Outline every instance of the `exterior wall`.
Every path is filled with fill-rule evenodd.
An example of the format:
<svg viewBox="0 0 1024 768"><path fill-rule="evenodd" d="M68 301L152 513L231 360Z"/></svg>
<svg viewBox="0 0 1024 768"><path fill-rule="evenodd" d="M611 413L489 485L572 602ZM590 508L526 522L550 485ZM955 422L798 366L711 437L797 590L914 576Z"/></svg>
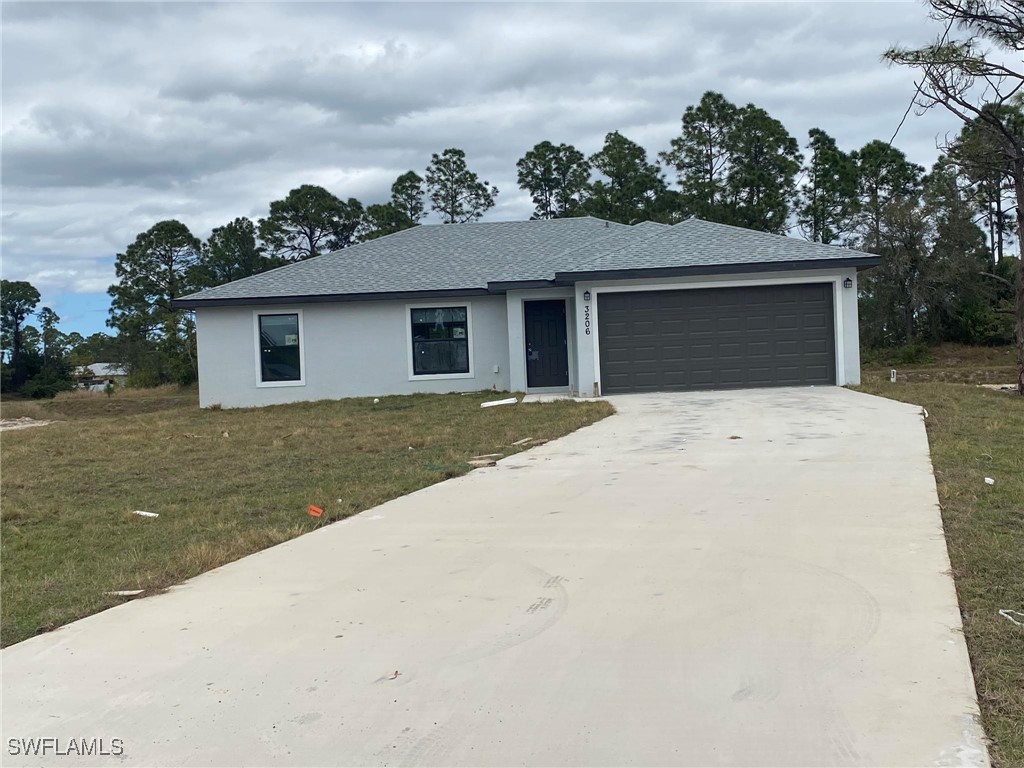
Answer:
<svg viewBox="0 0 1024 768"><path fill-rule="evenodd" d="M857 302L857 277L855 268L835 270L793 271L774 273L759 273L650 280L595 281L575 284L577 356L577 382L581 396L599 396L600 369L598 327L598 298L603 292L705 288L745 285L768 285L801 282L831 282L833 287L836 339L836 378L839 385L858 384L860 380L859 334ZM853 288L843 288L843 282L847 277L853 280ZM589 291L590 299L585 298Z"/></svg>
<svg viewBox="0 0 1024 768"><path fill-rule="evenodd" d="M860 383L860 367L856 269L751 274L654 280L623 280L580 283L573 287L512 291L503 296L481 296L426 302L391 301L233 307L197 310L200 406L247 407L302 401L424 392L440 393L489 389L527 391L523 304L524 300L562 298L568 301L569 390L584 397L599 395L600 369L597 313L598 298L602 292L722 287L732 285L766 285L797 282L832 282L834 294L838 385ZM409 306L448 306L469 305L472 373L445 377L410 377ZM303 382L272 386L258 383L254 314L301 311L302 329ZM853 288L843 288L845 278L853 280Z"/></svg>
<svg viewBox="0 0 1024 768"><path fill-rule="evenodd" d="M511 391L527 392L525 329L523 302L531 300L556 299L567 299L567 339L569 371L569 391L578 392L576 341L571 319L574 313L574 293L572 287L562 288L510 291L506 294L509 359L508 369Z"/></svg>
<svg viewBox="0 0 1024 768"><path fill-rule="evenodd" d="M201 406L245 407L345 397L483 390L493 388L509 390L509 357L507 308L505 296L487 296L424 302L400 301L319 303L313 304L233 307L200 309L196 312ZM410 377L410 355L409 306L447 306L466 305L470 306L470 353L473 373L450 377ZM280 386L258 385L256 340L254 318L255 313L280 313L301 311L301 346L303 362L303 383Z"/></svg>

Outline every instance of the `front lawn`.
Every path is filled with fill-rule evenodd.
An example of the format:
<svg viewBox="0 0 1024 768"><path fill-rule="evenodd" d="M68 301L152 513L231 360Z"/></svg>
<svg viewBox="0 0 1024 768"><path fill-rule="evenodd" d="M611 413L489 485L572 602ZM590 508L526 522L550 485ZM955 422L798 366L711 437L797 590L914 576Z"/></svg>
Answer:
<svg viewBox="0 0 1024 768"><path fill-rule="evenodd" d="M929 413L926 422L945 531L979 698L984 727L991 741L992 757L998 766L1024 766L1024 629L998 613L1001 609L1024 612L1024 398L975 386L943 383L896 383L869 381L862 391L924 406Z"/></svg>
<svg viewBox="0 0 1024 768"><path fill-rule="evenodd" d="M425 395L334 401L241 410L199 410L195 391L122 391L110 399L102 395L67 395L48 403L11 401L3 403L2 416L60 420L48 426L4 432L0 441L2 469L2 612L0 640L4 646L114 605L126 598L104 594L120 590L157 591L207 570L402 495L471 470L466 462L472 455L518 452L512 443L523 438L557 438L612 413L607 402L559 402L480 408L480 402L498 394ZM306 514L311 503L326 510L319 520ZM157 513L156 519L134 515L134 509Z"/></svg>

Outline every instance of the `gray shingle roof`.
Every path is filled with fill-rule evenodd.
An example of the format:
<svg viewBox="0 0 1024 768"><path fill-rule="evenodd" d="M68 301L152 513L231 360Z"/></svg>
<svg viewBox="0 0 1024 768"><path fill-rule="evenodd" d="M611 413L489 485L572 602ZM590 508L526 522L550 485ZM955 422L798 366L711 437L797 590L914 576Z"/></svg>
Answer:
<svg viewBox="0 0 1024 768"><path fill-rule="evenodd" d="M612 271L734 265L774 264L855 259L874 260L876 256L843 247L828 245L691 218L676 225L656 230L639 242L628 242L617 248L605 248L578 255L571 267L559 272L587 273Z"/></svg>
<svg viewBox="0 0 1024 768"><path fill-rule="evenodd" d="M423 225L339 251L195 293L180 300L185 306L227 302L242 303L246 300L285 300L291 297L355 296L425 292L486 291L493 284L548 281L574 273L666 268L793 262L874 257L849 250L692 219L673 226L648 222L630 226L584 217L543 221L477 223L457 225Z"/></svg>

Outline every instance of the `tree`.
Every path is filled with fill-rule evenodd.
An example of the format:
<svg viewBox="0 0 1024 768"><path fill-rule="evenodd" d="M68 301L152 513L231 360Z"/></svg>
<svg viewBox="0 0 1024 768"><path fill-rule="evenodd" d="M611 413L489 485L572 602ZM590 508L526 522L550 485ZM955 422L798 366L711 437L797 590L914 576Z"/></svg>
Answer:
<svg viewBox="0 0 1024 768"><path fill-rule="evenodd" d="M865 341L873 345L912 344L917 340L920 311L927 303L930 276L929 244L933 234L930 221L919 200L913 197L903 197L885 206L880 217L876 250L882 257L879 265L868 272L861 282L863 297L861 318Z"/></svg>
<svg viewBox="0 0 1024 768"><path fill-rule="evenodd" d="M136 237L135 241L116 257L115 268L118 281L107 290L112 299L108 325L118 330L124 341L123 358L114 362L123 362L147 384L191 380L195 375L193 322L188 314L176 310L172 305L173 300L196 289L194 281L201 250L201 242L178 220L161 221Z"/></svg>
<svg viewBox="0 0 1024 768"><path fill-rule="evenodd" d="M541 141L517 161L519 187L530 192L535 208L532 219L551 219L575 215L586 199L591 169L584 155L571 145L565 144L555 145L548 141Z"/></svg>
<svg viewBox="0 0 1024 768"><path fill-rule="evenodd" d="M58 327L61 318L50 307L43 307L37 314L41 329L42 353L44 365L52 361L63 357L64 351L62 341L63 336Z"/></svg>
<svg viewBox="0 0 1024 768"><path fill-rule="evenodd" d="M683 114L681 135L671 140L671 149L660 154L661 160L677 171L683 211L708 221L723 222L731 219L727 210L726 189L739 110L720 93L707 91L698 104L687 107Z"/></svg>
<svg viewBox="0 0 1024 768"><path fill-rule="evenodd" d="M923 202L925 213L931 220L934 234L930 254L930 271L933 277L925 314L927 332L931 341L955 340L965 343L991 342L1005 340L1009 327L1002 331L1004 325L993 307L998 298L995 284L981 274L989 265L984 233L975 222L969 186L958 171L957 165L947 157L941 157L923 182Z"/></svg>
<svg viewBox="0 0 1024 768"><path fill-rule="evenodd" d="M821 129L814 128L809 131L809 145L810 155L805 168L806 182L799 194L797 220L806 238L812 241L828 244L838 240L851 229L857 202L857 167L853 158L839 149L834 139Z"/></svg>
<svg viewBox="0 0 1024 768"><path fill-rule="evenodd" d="M424 179L414 172L410 170L396 178L391 187L391 197L390 204L403 220L413 226L419 223L425 215L424 192Z"/></svg>
<svg viewBox="0 0 1024 768"><path fill-rule="evenodd" d="M776 233L784 231L796 193L795 178L800 168L799 144L780 123L754 104L738 107L719 93L710 91L704 94L698 104L684 110L681 135L671 141L671 149L661 154L661 159L677 171L682 211L707 220Z"/></svg>
<svg viewBox="0 0 1024 768"><path fill-rule="evenodd" d="M796 192L795 179L801 164L798 141L792 137L781 123L753 104L748 104L740 110L731 144L730 166L726 188L732 223L742 227L780 234L784 232Z"/></svg>
<svg viewBox="0 0 1024 768"><path fill-rule="evenodd" d="M992 266L1004 258L1004 246L1014 230L1016 222L1013 210L1014 189L1008 177L1007 160L987 127L976 119L964 125L959 136L949 147L949 155L959 166L973 187L973 199L977 210L981 215L988 232ZM1008 125L1024 126L1024 116L1017 105L1003 105L1004 118Z"/></svg>
<svg viewBox="0 0 1024 768"><path fill-rule="evenodd" d="M441 215L443 223L465 223L479 219L486 211L494 206L498 189L485 181L481 182L476 174L468 169L463 151L456 148L447 148L440 154L433 154L425 175L425 182L432 209Z"/></svg>
<svg viewBox="0 0 1024 768"><path fill-rule="evenodd" d="M289 261L298 261L311 258L352 245L355 241L355 233L363 214L363 205L353 197L344 202L321 186L303 185L290 191L284 199L271 202L268 217L259 221L259 235L273 256Z"/></svg>
<svg viewBox="0 0 1024 768"><path fill-rule="evenodd" d="M607 134L602 149L590 157L590 163L606 180L600 179L591 184L588 198L583 207L585 212L596 217L627 224L631 224L647 220L669 220L673 212L669 210L666 184L658 166L649 162L645 149L616 131Z"/></svg>
<svg viewBox="0 0 1024 768"><path fill-rule="evenodd" d="M67 335L67 341L69 352L69 360L72 365L82 366L97 362L120 361L124 356L120 347L122 340L116 336L111 336L101 332L93 333L85 339L75 331Z"/></svg>
<svg viewBox="0 0 1024 768"><path fill-rule="evenodd" d="M1024 132L1016 122L1015 113L1004 108L1019 104L1024 87L1024 68L1012 65L1021 63L1020 51L1024 51L1024 14L1019 0L928 0L932 19L945 24L946 31L932 43L920 48L892 47L884 55L891 63L912 67L920 73L915 100L921 111L941 106L966 124L975 123L978 129L985 132L1005 161L1005 174L1014 189L1017 221L1024 221ZM1019 260L1012 286L1015 292L1015 331L1017 350L1017 392L1024 397L1024 268ZM948 39L954 26L965 35L959 39ZM989 273L994 279L1003 280L997 274Z"/></svg>
<svg viewBox="0 0 1024 768"><path fill-rule="evenodd" d="M36 398L55 396L58 392L74 388L71 365L66 357L66 336L58 329L59 317L50 307L44 307L36 313L40 324L37 343L41 350L37 364L22 388L23 393Z"/></svg>
<svg viewBox="0 0 1024 768"><path fill-rule="evenodd" d="M39 291L27 281L9 281L3 278L0 282L0 320L2 324L3 348L9 351L9 362L11 370L11 388L17 390L24 384L27 377L26 359L23 353L24 347L24 322L34 311L40 299Z"/></svg>
<svg viewBox="0 0 1024 768"><path fill-rule="evenodd" d="M281 260L267 257L257 240L256 225L247 217L240 217L227 224L214 229L202 247L199 261L195 268L194 282L197 287L212 287L260 273L283 264Z"/></svg>
<svg viewBox="0 0 1024 768"><path fill-rule="evenodd" d="M388 203L368 205L357 233L357 239L362 242L398 232L418 225L424 215L423 188L423 179L412 170L398 177L391 187L391 198Z"/></svg>
<svg viewBox="0 0 1024 768"><path fill-rule="evenodd" d="M920 166L909 162L903 152L882 141L875 140L868 143L860 150L853 153L852 158L857 166L858 192L858 217L857 226L861 249L879 254L881 239L881 228L885 210L888 204L902 202L907 198L919 196L924 169Z"/></svg>

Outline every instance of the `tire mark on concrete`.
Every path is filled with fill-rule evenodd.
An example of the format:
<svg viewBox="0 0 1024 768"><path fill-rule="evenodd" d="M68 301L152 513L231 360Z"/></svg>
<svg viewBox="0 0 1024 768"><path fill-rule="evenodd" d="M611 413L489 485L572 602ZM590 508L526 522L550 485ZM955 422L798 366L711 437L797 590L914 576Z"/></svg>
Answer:
<svg viewBox="0 0 1024 768"><path fill-rule="evenodd" d="M529 567L538 577L535 583L541 588L549 591L549 596L539 597L523 613L532 618L520 626L508 630L493 639L482 644L477 648L459 652L443 658L442 663L464 664L498 654L529 641L541 634L558 622L568 608L568 595L564 585L564 577L554 575L534 566Z"/></svg>

